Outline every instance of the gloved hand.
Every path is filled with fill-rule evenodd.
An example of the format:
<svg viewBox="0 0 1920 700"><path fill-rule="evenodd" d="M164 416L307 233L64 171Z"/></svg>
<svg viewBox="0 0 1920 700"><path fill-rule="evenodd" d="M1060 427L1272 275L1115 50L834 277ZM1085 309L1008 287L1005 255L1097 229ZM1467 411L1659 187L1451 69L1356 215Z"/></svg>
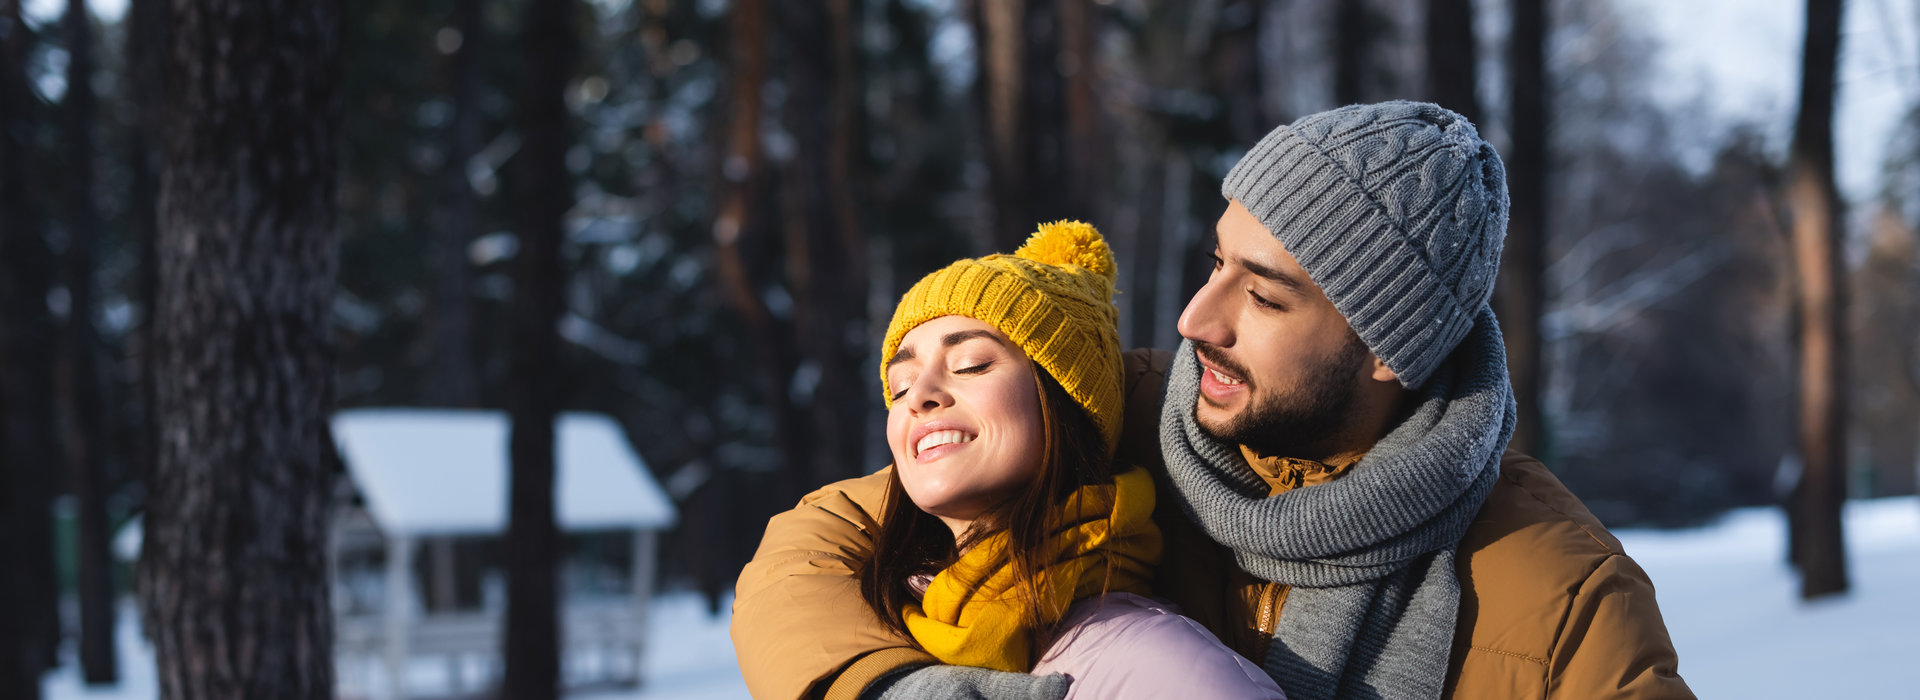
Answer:
<svg viewBox="0 0 1920 700"><path fill-rule="evenodd" d="M902 700L932 698L948 700L1062 700L1066 695L1071 679L1063 673L1041 676L966 666L932 665L888 675L874 682L860 696L861 700Z"/></svg>

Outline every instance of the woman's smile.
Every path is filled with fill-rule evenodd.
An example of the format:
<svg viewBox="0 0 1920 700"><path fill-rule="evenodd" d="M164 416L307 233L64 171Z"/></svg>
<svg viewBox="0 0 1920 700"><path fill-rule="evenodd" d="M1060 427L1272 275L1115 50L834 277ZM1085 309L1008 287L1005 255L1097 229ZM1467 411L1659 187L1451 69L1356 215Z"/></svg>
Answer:
<svg viewBox="0 0 1920 700"><path fill-rule="evenodd" d="M974 435L958 430L942 430L928 434L915 444L915 461L922 464L933 461L966 447L975 439Z"/></svg>

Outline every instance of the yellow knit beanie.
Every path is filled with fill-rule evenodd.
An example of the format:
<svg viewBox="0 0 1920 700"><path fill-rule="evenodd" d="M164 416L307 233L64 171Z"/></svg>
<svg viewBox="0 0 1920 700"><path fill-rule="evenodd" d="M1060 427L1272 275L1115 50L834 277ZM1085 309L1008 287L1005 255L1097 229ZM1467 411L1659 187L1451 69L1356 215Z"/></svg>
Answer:
<svg viewBox="0 0 1920 700"><path fill-rule="evenodd" d="M1122 389L1123 373L1117 326L1118 316L1112 299L1117 272L1111 251L1099 232L1091 225L1073 220L1044 224L1013 255L997 254L959 261L920 280L902 297L887 331L882 349L881 386L888 408L892 397L886 390L885 361L893 356L905 334L925 321L956 314L982 321L997 328L1058 382L1090 414L1106 440L1109 453L1117 446L1123 411Z"/></svg>

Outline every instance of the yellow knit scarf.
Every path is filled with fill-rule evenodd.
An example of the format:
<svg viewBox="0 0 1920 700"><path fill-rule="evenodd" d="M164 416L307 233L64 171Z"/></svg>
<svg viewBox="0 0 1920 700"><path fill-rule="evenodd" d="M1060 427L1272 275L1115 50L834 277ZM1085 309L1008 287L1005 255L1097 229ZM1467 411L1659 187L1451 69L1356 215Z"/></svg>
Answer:
<svg viewBox="0 0 1920 700"><path fill-rule="evenodd" d="M1045 562L1038 593L1045 620L1028 620L1025 602L1036 581L1016 579L1004 556L1008 535L1001 532L979 543L932 579L919 605L908 604L903 612L908 629L919 644L943 663L1019 672L1029 671L1034 661L1028 631L1056 623L1073 601L1107 592L1149 593L1153 567L1159 562L1162 544L1159 530L1150 518L1155 504L1152 479L1144 469L1135 468L1117 477L1114 484L1084 487L1069 497L1057 510L1057 528L1043 546L1038 561ZM1110 580L1102 553L1112 554L1113 566Z"/></svg>

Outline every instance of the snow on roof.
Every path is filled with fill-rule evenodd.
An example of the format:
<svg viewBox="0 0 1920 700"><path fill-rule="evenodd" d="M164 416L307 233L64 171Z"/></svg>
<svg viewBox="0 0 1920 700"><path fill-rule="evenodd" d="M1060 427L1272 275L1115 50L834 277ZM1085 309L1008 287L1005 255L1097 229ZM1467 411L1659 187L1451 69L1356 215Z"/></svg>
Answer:
<svg viewBox="0 0 1920 700"><path fill-rule="evenodd" d="M503 411L436 409L355 409L336 413L332 429L346 467L376 523L388 533L411 535L501 533L506 531L510 421ZM658 529L672 525L676 510L614 421L598 413L564 413L556 420L556 519L561 530Z"/></svg>

